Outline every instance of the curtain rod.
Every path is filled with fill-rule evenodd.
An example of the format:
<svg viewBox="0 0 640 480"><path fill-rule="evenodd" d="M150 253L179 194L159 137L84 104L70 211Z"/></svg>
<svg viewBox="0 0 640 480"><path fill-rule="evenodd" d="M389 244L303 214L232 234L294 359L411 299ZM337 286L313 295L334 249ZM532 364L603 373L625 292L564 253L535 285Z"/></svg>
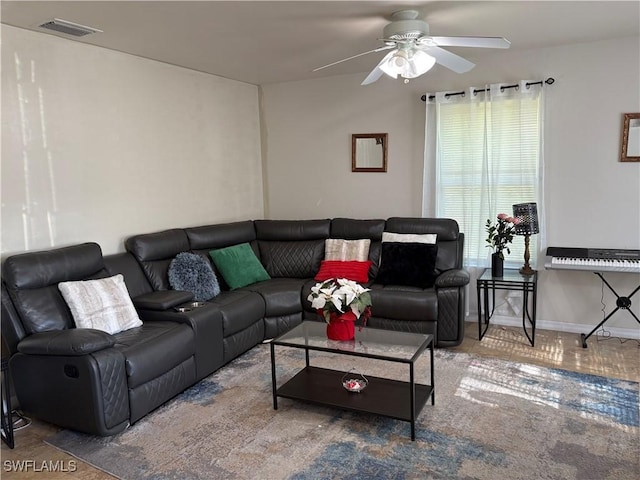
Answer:
<svg viewBox="0 0 640 480"><path fill-rule="evenodd" d="M550 77L543 81L533 82L527 82L526 85L527 88L532 85L541 85L545 84L550 85L554 83L556 79ZM452 96L465 95L466 91L462 91L458 92L449 93L445 94L445 98ZM503 91L506 89L519 88L519 84L513 84L500 87L500 90ZM488 89L478 89L473 91L474 95L478 93L486 92ZM423 101L427 101L427 96L422 94L421 99ZM435 95L430 95L429 100L435 99Z"/></svg>

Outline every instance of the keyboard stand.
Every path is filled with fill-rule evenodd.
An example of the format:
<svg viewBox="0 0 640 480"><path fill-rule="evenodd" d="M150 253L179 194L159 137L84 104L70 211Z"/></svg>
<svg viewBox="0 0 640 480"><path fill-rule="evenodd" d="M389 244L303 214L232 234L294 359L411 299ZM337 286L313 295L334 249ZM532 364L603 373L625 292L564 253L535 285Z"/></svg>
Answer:
<svg viewBox="0 0 640 480"><path fill-rule="evenodd" d="M600 272L594 272L611 291L617 297L616 304L616 308L599 323L592 331L587 334L581 334L582 347L587 348L586 340L594 333L612 316L620 309L628 311L640 325L640 320L631 309L632 302L630 298L640 290L640 285L633 290L628 296L619 296L617 293Z"/></svg>

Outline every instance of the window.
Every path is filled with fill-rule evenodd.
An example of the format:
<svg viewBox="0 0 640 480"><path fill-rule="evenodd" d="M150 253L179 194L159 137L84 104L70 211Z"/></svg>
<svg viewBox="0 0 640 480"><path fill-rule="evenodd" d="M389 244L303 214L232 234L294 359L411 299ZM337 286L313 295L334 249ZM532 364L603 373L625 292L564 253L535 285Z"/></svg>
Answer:
<svg viewBox="0 0 640 480"><path fill-rule="evenodd" d="M512 204L537 201L541 213L542 102L541 89L528 88L522 84L516 89L506 89L494 84L484 93L475 94L471 91L460 98L439 93L427 108L427 127L435 130L427 135L426 156L435 162L434 207L435 216L455 219L465 235L465 264L469 266L486 266L492 250L487 248L485 226L487 219L495 220L498 213L512 214ZM524 237L516 237L510 247L511 253L504 258L508 267L522 266L524 254ZM531 236L531 264L535 265L538 248L538 235Z"/></svg>

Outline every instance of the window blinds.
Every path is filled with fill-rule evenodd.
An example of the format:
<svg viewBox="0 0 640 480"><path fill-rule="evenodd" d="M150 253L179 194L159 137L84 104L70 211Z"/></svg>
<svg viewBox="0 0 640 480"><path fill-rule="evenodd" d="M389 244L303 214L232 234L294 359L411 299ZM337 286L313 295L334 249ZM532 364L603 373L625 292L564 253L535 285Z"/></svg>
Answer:
<svg viewBox="0 0 640 480"><path fill-rule="evenodd" d="M498 86L491 86L489 93L478 95L467 95L472 100L463 99L434 102L436 135L435 210L437 216L456 219L465 235L465 254L467 266L486 266L492 249L486 247L486 233L484 227L487 219L495 220L498 213L506 213L511 217L513 204L534 201L540 203L541 157L542 148L541 101L540 90L533 92L503 92ZM506 260L508 266L514 267L522 264L524 252L524 237L515 237ZM531 236L531 264L535 265L538 249L537 236Z"/></svg>

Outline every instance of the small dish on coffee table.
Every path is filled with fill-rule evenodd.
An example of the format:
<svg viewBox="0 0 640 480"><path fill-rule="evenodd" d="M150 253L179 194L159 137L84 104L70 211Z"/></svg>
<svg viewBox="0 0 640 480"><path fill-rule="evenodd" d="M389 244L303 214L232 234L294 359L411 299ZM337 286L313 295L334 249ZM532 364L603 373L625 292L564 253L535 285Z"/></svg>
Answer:
<svg viewBox="0 0 640 480"><path fill-rule="evenodd" d="M359 393L367 387L368 381L364 375L358 373L354 373L353 369L348 372L342 377L342 384L345 389L350 392Z"/></svg>

